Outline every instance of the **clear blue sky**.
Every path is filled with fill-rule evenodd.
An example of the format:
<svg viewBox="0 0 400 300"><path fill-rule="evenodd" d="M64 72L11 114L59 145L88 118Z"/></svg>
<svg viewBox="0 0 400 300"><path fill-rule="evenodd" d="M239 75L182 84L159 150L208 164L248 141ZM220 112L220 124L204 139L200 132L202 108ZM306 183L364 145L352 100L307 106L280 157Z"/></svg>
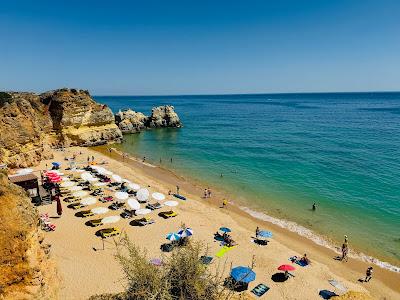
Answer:
<svg viewBox="0 0 400 300"><path fill-rule="evenodd" d="M93 1L89 0L71 1L13 1L0 1L0 90L16 90L43 91L64 86L89 89L92 94L132 94L136 95L175 94L289 92L320 91L345 91L400 90L400 1L370 1L366 0L326 1L225 1L221 0L205 1L147 1Z"/></svg>

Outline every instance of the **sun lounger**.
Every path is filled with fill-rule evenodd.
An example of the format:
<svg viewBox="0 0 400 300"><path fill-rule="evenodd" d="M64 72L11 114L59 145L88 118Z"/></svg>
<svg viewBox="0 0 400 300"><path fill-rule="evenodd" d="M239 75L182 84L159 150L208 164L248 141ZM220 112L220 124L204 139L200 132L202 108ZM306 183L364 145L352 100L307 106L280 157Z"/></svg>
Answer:
<svg viewBox="0 0 400 300"><path fill-rule="evenodd" d="M125 209L124 212L121 213L121 217L126 219L131 218L135 215L134 210L131 210Z"/></svg>
<svg viewBox="0 0 400 300"><path fill-rule="evenodd" d="M159 217L160 216L166 219L168 218L175 217L178 215L176 212L172 211L166 211L159 213Z"/></svg>
<svg viewBox="0 0 400 300"><path fill-rule="evenodd" d="M112 196L105 196L107 197L103 197L99 200L104 203L108 202L112 202L114 200Z"/></svg>
<svg viewBox="0 0 400 300"><path fill-rule="evenodd" d="M113 228L108 228L102 229L97 232L97 235L102 236L100 237L105 238L118 235L120 234L120 230L118 228L112 227Z"/></svg>
<svg viewBox="0 0 400 300"><path fill-rule="evenodd" d="M142 218L133 220L135 221L133 222L141 226L144 226L155 223L154 219L153 219L149 217L144 217Z"/></svg>
<svg viewBox="0 0 400 300"><path fill-rule="evenodd" d="M88 223L86 223L90 226L95 227L102 225L103 225L102 220L103 219L96 219L88 221Z"/></svg>
<svg viewBox="0 0 400 300"><path fill-rule="evenodd" d="M84 207L86 206L80 203L73 203L75 204L71 204L66 207L76 210Z"/></svg>
<svg viewBox="0 0 400 300"><path fill-rule="evenodd" d="M109 209L113 210L117 210L121 209L124 205L124 203L113 203L113 204L109 206Z"/></svg>
<svg viewBox="0 0 400 300"><path fill-rule="evenodd" d="M224 256L226 252L230 251L231 249L235 247L235 246L230 247L226 246L223 246L216 254L215 256L219 258L220 258Z"/></svg>
<svg viewBox="0 0 400 300"><path fill-rule="evenodd" d="M75 202L79 200L80 200L80 199L76 197L70 196L71 197L67 197L63 199L64 202L71 203Z"/></svg>
<svg viewBox="0 0 400 300"><path fill-rule="evenodd" d="M264 284L258 284L256 287L251 290L252 293L258 297L260 297L264 295L270 288Z"/></svg>
<svg viewBox="0 0 400 300"><path fill-rule="evenodd" d="M162 208L162 206L159 202L155 202L157 203L147 204L146 208L153 210Z"/></svg>
<svg viewBox="0 0 400 300"><path fill-rule="evenodd" d="M91 216L95 215L94 214L91 210L85 210L87 211L82 211L78 214L82 217L85 218Z"/></svg>
<svg viewBox="0 0 400 300"><path fill-rule="evenodd" d="M201 256L200 259L201 263L207 265L208 265L212 262L213 258L214 257L208 256Z"/></svg>
<svg viewBox="0 0 400 300"><path fill-rule="evenodd" d="M173 196L177 198L182 200L186 200L186 197L183 196L179 194L173 194Z"/></svg>

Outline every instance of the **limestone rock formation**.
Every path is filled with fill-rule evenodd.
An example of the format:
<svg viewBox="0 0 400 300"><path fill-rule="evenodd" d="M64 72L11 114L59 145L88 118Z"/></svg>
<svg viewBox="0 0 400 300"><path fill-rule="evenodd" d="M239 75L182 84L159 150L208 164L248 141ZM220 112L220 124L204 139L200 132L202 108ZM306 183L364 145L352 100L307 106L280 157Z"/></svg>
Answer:
<svg viewBox="0 0 400 300"><path fill-rule="evenodd" d="M167 106L161 106L155 107L152 109L152 113L148 120L147 121L146 125L151 128L170 127L180 128L182 125L179 118L177 114L174 110L174 107L169 105L165 105Z"/></svg>
<svg viewBox="0 0 400 300"><path fill-rule="evenodd" d="M165 106L153 107L151 116L147 117L142 113L134 111L130 109L123 111L119 111L115 116L115 120L118 125L120 129L123 133L135 133L139 132L144 129L149 128L158 128L169 127L178 128L183 126L177 114L174 110L174 106L167 105Z"/></svg>
<svg viewBox="0 0 400 300"><path fill-rule="evenodd" d="M12 167L26 167L37 163L43 159L48 159L52 157L50 146L52 142L52 120L46 115L46 106L40 100L38 95L31 93L0 93L0 163L5 163Z"/></svg>
<svg viewBox="0 0 400 300"><path fill-rule="evenodd" d="M56 299L59 279L56 270L55 263L49 258L50 252L49 245L43 242L43 234L38 226L39 222L37 209L33 205L23 189L11 183L5 174L0 171L0 219L2 223L0 227L0 299Z"/></svg>
<svg viewBox="0 0 400 300"><path fill-rule="evenodd" d="M145 124L148 117L146 117L143 113L134 111L130 109L123 111L119 111L115 116L115 120L118 125L120 129L123 133L135 133L140 131L146 127Z"/></svg>
<svg viewBox="0 0 400 300"><path fill-rule="evenodd" d="M111 110L106 106L95 102L90 96L89 91L70 89L61 89L49 92L40 95L42 102L48 105L54 128L59 135L61 141L64 146L78 145L83 146L92 146L104 144L111 142L120 142L122 139L122 134L118 127L114 121L114 116Z"/></svg>

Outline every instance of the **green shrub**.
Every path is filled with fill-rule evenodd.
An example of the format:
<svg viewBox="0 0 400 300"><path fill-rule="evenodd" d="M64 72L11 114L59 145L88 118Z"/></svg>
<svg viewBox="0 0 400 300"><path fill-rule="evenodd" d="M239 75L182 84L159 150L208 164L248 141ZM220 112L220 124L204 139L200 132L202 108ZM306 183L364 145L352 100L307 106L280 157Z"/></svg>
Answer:
<svg viewBox="0 0 400 300"><path fill-rule="evenodd" d="M5 92L0 92L0 107L4 105L4 104L8 102L9 103L13 102L12 101L12 96L9 94Z"/></svg>

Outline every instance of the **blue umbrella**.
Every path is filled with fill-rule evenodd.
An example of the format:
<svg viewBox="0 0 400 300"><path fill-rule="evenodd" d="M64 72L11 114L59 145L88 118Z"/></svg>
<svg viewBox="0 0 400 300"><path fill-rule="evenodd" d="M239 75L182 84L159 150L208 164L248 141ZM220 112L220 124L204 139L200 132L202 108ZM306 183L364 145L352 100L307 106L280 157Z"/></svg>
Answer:
<svg viewBox="0 0 400 300"><path fill-rule="evenodd" d="M176 241L180 239L180 236L176 233L169 233L168 235L167 233L166 239L170 240L171 241Z"/></svg>
<svg viewBox="0 0 400 300"><path fill-rule="evenodd" d="M190 228L184 228L186 229L182 229L178 231L178 235L181 237L188 237L193 235L193 230Z"/></svg>
<svg viewBox="0 0 400 300"><path fill-rule="evenodd" d="M58 162L52 162L52 165L58 167L62 164Z"/></svg>
<svg viewBox="0 0 400 300"><path fill-rule="evenodd" d="M231 229L226 227L222 227L220 228L219 229L219 230L226 233L231 232Z"/></svg>
<svg viewBox="0 0 400 300"><path fill-rule="evenodd" d="M259 230L257 237L268 238L270 238L274 235L271 232L263 230L261 230L260 232Z"/></svg>
<svg viewBox="0 0 400 300"><path fill-rule="evenodd" d="M238 282L248 283L255 280L256 276L256 274L251 268L242 266L240 266L232 269L230 275L232 278Z"/></svg>

